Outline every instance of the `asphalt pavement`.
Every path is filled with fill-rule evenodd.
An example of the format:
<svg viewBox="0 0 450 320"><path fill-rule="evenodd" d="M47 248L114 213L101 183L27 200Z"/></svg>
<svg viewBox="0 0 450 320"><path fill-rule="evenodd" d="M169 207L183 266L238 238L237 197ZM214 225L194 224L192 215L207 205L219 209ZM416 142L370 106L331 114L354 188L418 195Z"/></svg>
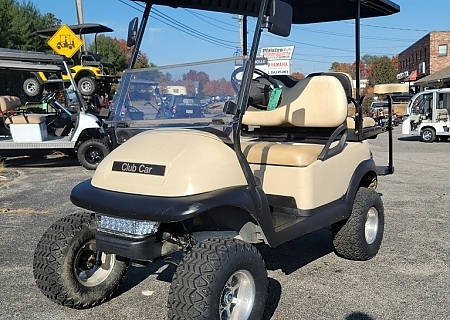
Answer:
<svg viewBox="0 0 450 320"><path fill-rule="evenodd" d="M449 247L450 213L450 197L449 166L450 142L422 143L418 138L401 136L399 126L394 131L394 161L395 171L393 175L379 177L378 192L382 195L386 217L384 238L381 249L375 258L366 262L347 261L333 254L330 230L323 229L292 241L274 249L258 246L266 263L269 278L268 299L264 319L411 319L450 319L450 251ZM75 160L60 154L46 155L41 154L28 157L6 158L7 169L0 173L0 287L0 319L166 319L166 301L174 266L161 263L151 264L143 268L130 267L122 287L112 300L88 310L74 310L54 304L41 294L34 281L32 271L33 252L42 234L58 218L83 210L72 205L69 199L71 189L78 183L91 177L93 173L82 168ZM387 164L387 133L370 142L377 164Z"/></svg>

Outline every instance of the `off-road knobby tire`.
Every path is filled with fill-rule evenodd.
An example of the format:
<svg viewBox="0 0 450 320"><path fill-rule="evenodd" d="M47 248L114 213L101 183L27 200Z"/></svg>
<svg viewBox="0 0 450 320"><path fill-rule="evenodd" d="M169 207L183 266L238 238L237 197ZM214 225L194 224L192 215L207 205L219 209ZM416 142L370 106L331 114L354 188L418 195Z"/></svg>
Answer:
<svg viewBox="0 0 450 320"><path fill-rule="evenodd" d="M436 133L434 129L430 128L426 128L422 130L421 135L421 141L424 142L430 143L435 141L436 139Z"/></svg>
<svg viewBox="0 0 450 320"><path fill-rule="evenodd" d="M97 90L98 89L98 85L96 79L88 76L89 77L84 77L79 80L77 84L78 88L82 95L86 96L90 96L94 94ZM89 89L87 91L85 84L88 84Z"/></svg>
<svg viewBox="0 0 450 320"><path fill-rule="evenodd" d="M104 140L100 139L90 139L81 143L77 151L77 156L78 160L83 167L89 170L95 170L100 162L109 154L111 148Z"/></svg>
<svg viewBox="0 0 450 320"><path fill-rule="evenodd" d="M350 260L363 261L371 259L377 254L382 242L384 227L384 207L380 195L375 191L367 188L361 187L358 191L355 197L351 214L348 218L336 223L332 225L332 231L334 250L337 255ZM378 211L378 229L374 242L370 244L366 241L365 232L365 226L367 219L367 213L372 206Z"/></svg>
<svg viewBox="0 0 450 320"><path fill-rule="evenodd" d="M255 295L253 305L249 317L244 319L256 320L261 318L265 307L267 292L267 273L263 259L254 246L236 239L212 238L196 244L189 253L185 254L182 264L178 266L170 287L168 302L168 319L173 320L220 320L219 309L221 297L226 283L235 272L244 270L250 273L255 285Z"/></svg>
<svg viewBox="0 0 450 320"><path fill-rule="evenodd" d="M126 273L128 262L125 260L118 260L115 256L111 256L115 261L110 272L103 281L94 286L86 286L79 280L75 274L74 266L76 257L78 252L83 245L95 238L96 227L97 229L95 218L93 213L76 213L63 218L55 222L43 235L38 244L34 254L33 267L33 274L38 287L44 295L55 303L72 308L81 309L89 308L102 303L110 299L121 283Z"/></svg>
<svg viewBox="0 0 450 320"><path fill-rule="evenodd" d="M23 84L23 89L27 96L34 97L40 95L43 91L43 86L35 77L31 77L31 78L26 79ZM29 89L29 85L30 85L36 89L31 91Z"/></svg>

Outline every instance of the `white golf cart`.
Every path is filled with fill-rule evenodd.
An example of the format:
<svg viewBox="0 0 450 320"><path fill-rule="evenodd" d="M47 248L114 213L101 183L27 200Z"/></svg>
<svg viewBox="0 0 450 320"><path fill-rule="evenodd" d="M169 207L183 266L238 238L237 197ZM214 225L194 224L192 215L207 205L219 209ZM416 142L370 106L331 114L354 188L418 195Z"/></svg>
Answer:
<svg viewBox="0 0 450 320"><path fill-rule="evenodd" d="M441 89L433 89L420 92L414 95L411 99L406 108L405 115L407 115L402 124L402 134L409 135L420 135L422 142L447 141L450 135L449 129L450 125L449 113L450 109L450 88L445 88Z"/></svg>
<svg viewBox="0 0 450 320"><path fill-rule="evenodd" d="M2 117L0 121L1 128L0 133L0 150L61 149L76 153L80 164L87 169L95 169L100 162L110 151L111 145L99 117L89 112L90 108L79 92L72 77L70 77L78 103L76 108L69 108L58 101L55 97L57 91L49 93L40 103L48 107L40 110L25 108L17 96L0 96L0 113ZM0 48L0 68L13 70L65 72L70 76L69 60L62 56L37 52L31 52Z"/></svg>

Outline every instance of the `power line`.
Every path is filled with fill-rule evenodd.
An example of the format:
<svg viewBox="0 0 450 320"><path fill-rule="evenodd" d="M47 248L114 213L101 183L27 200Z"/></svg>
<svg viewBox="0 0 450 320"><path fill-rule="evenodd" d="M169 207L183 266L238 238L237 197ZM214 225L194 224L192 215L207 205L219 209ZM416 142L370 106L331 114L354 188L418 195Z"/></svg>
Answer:
<svg viewBox="0 0 450 320"><path fill-rule="evenodd" d="M211 39L206 38L207 35L203 34L204 36L199 32L185 25L180 23L176 23L169 21L163 21L168 19L166 19L162 17L158 19L158 14L156 14L156 18L154 15L152 18L156 20L177 30L199 39L225 48L235 50L237 46L228 45L230 44L220 43L216 41L218 40L220 41L224 41L223 40L216 38L207 36ZM142 13L143 11L122 0L117 0L123 4L128 6ZM138 5L142 8L144 6L137 4ZM185 30L188 29L192 29L192 31L188 30ZM153 12L156 9L152 9ZM217 40L210 40L212 39L217 39Z"/></svg>
<svg viewBox="0 0 450 320"><path fill-rule="evenodd" d="M199 14L190 10L186 9L184 9L184 10L193 15L199 19L203 21L220 29L231 32L237 32L237 30L232 30L225 28L222 27L217 25L217 24L212 23L203 18L200 17L203 16ZM218 20L216 21L222 22ZM214 19L212 20L216 20L217 19Z"/></svg>
<svg viewBox="0 0 450 320"><path fill-rule="evenodd" d="M293 29L301 30L311 32L323 34L339 36L348 37L354 37L354 35L350 34L327 31L317 30L309 28L294 26ZM415 39L394 38L374 37L373 36L369 37L365 36L361 36L362 39L366 39L384 41L395 41L406 42L415 41Z"/></svg>
<svg viewBox="0 0 450 320"><path fill-rule="evenodd" d="M236 26L230 23L225 22L211 17L197 12L195 14L199 16L201 16L207 19L209 19L220 23L234 27L236 27ZM193 10L185 9L187 11L191 12Z"/></svg>
<svg viewBox="0 0 450 320"><path fill-rule="evenodd" d="M405 28L393 27L380 26L376 25L364 24L362 23L359 25L363 26L377 28L387 29L405 31L424 32L430 32L430 30L420 29ZM355 24L354 22L342 21L340 21L340 22L348 24Z"/></svg>

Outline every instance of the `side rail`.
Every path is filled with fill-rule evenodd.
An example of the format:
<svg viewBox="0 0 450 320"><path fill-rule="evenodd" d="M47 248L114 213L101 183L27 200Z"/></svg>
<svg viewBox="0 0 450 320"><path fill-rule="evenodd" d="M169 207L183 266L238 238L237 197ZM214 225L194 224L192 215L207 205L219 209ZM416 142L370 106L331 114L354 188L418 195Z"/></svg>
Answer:
<svg viewBox="0 0 450 320"><path fill-rule="evenodd" d="M392 94L397 93L409 93L409 88L408 84L381 84L374 86L374 94L379 95L386 95L388 102L388 127L389 141L388 166L377 166L377 174L384 175L393 174L394 170L393 161L392 122Z"/></svg>

